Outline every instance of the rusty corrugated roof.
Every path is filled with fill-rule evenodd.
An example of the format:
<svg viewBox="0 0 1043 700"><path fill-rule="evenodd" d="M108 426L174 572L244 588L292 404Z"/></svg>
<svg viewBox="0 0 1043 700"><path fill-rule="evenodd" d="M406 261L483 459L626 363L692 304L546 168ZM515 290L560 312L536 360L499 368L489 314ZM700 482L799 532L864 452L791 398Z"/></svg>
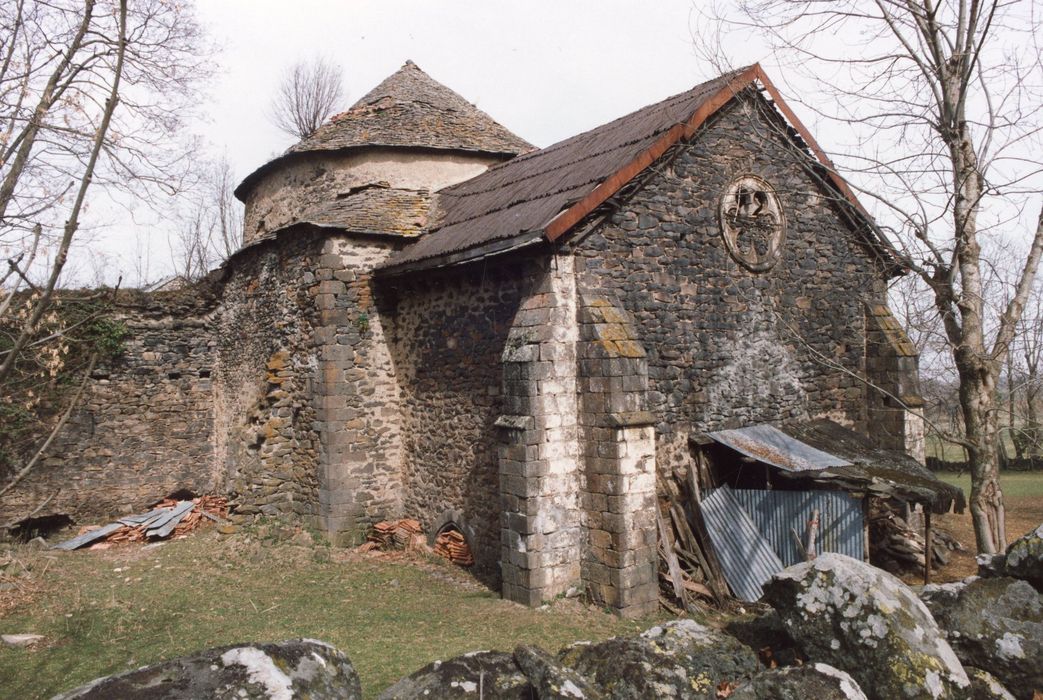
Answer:
<svg viewBox="0 0 1043 700"><path fill-rule="evenodd" d="M533 150L534 146L511 132L457 93L433 79L411 61L407 63L359 100L348 110L334 116L313 134L288 149L285 153L263 165L245 178L236 190L236 196L242 199L263 174L290 158L313 152L325 152L364 147L403 147L475 152L507 157Z"/></svg>
<svg viewBox="0 0 1043 700"><path fill-rule="evenodd" d="M742 428L718 431L707 433L712 439L758 461L792 472L813 471L825 469L830 467L851 466L851 462L823 450L818 449L790 436L770 424L760 424Z"/></svg>

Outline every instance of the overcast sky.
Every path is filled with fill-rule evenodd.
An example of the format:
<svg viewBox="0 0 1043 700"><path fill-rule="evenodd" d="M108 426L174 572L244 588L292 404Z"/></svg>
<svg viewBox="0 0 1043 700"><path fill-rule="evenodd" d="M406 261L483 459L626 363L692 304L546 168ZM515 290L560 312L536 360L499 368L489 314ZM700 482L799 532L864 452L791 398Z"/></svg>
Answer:
<svg viewBox="0 0 1043 700"><path fill-rule="evenodd" d="M346 108L409 60L523 138L542 147L688 89L716 74L714 68L699 60L693 51L691 25L699 19L692 0L657 0L653 2L568 0L412 2L393 0L197 0L198 15L218 48L217 69L205 111L209 120L198 127L212 156L226 154L239 180L294 142L270 124L269 103L286 69L295 62L323 55L344 68ZM164 225L153 223L146 212L104 211L95 210L104 224L89 235L92 257L82 256L73 276L89 283L100 274L110 284L121 271L126 284L135 284L141 275L153 280L169 272L170 250ZM740 65L759 60L754 46L737 46L732 61ZM135 260L148 256L148 270L136 269Z"/></svg>

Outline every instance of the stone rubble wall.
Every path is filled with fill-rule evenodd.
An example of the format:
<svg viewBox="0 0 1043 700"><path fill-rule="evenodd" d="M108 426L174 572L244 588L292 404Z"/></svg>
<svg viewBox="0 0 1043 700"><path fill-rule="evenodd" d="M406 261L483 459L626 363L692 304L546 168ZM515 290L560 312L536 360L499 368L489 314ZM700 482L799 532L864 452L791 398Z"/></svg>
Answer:
<svg viewBox="0 0 1043 700"><path fill-rule="evenodd" d="M246 250L237 260L226 288L218 338L220 346L217 405L220 412L219 451L241 513L301 514L342 543L357 541L368 524L400 514L400 464L397 390L372 289L371 270L391 252L393 244L382 240L301 233Z"/></svg>
<svg viewBox="0 0 1043 700"><path fill-rule="evenodd" d="M312 387L318 420L322 423L319 492L323 528L342 544L360 544L369 525L402 514L402 427L399 386L386 336L385 322L377 305L371 271L391 253L395 246L390 240L343 236L327 237L314 269L315 283L309 290L318 313L315 325L318 371Z"/></svg>
<svg viewBox="0 0 1043 700"><path fill-rule="evenodd" d="M403 514L417 518L428 533L450 520L474 535L471 544L478 569L496 574L500 555L500 494L497 451L499 435L494 423L503 412L500 359L513 319L530 285L531 267L525 261L498 265L481 265L378 281L378 304L393 359L395 373L401 388L402 479Z"/></svg>
<svg viewBox="0 0 1043 700"><path fill-rule="evenodd" d="M867 425L865 388L856 375L864 375L865 337L864 301L881 298L884 270L869 247L848 230L818 186L794 160L783 139L748 102L727 106L694 142L683 147L603 225L575 244L579 286L618 299L631 317L648 357L648 408L656 417L658 467L663 471L684 465L688 457L687 434L754 423L826 416L865 431ZM785 209L787 228L780 259L772 269L758 274L747 270L730 257L720 234L717 206L730 181L745 174L759 175L774 187Z"/></svg>
<svg viewBox="0 0 1043 700"><path fill-rule="evenodd" d="M223 302L216 330L217 358L215 375L216 453L239 513L297 514L319 524L318 478L321 432L311 390L317 371L314 331L316 287L320 282L315 271L323 242L313 234L268 243L246 250L234 260L224 287Z"/></svg>
<svg viewBox="0 0 1043 700"><path fill-rule="evenodd" d="M213 431L212 372L214 364L212 332L215 301L213 290L202 284L178 291L147 294L133 290L118 293L115 318L125 324L129 333L121 356L94 370L80 407L75 409L44 458L25 480L0 500L0 523L26 516L47 499L52 498L41 515L65 513L82 525L141 510L175 490L184 488L200 493L214 490L220 482L210 440Z"/></svg>

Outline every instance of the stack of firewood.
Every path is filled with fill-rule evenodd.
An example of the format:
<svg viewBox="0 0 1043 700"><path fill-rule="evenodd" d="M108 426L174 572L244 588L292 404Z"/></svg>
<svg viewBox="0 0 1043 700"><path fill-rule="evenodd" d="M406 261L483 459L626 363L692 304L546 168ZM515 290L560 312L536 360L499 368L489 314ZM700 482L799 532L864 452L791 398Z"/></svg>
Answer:
<svg viewBox="0 0 1043 700"><path fill-rule="evenodd" d="M925 564L925 540L922 532L912 527L887 504L874 505L870 515L870 543L871 560L874 565L894 573L901 573L923 569ZM952 551L964 551L963 545L950 534L942 530L932 529L932 568L942 566L949 562Z"/></svg>
<svg viewBox="0 0 1043 700"><path fill-rule="evenodd" d="M372 528L367 537L366 551L376 549L386 551L412 549L425 543L426 538L419 522L413 519L402 519L398 520L377 522Z"/></svg>
<svg viewBox="0 0 1043 700"><path fill-rule="evenodd" d="M448 529L439 533L435 540L434 552L460 566L470 566L474 564L473 555L462 533L453 529Z"/></svg>
<svg viewBox="0 0 1043 700"><path fill-rule="evenodd" d="M661 605L674 614L680 614L684 611L695 612L701 605L698 601L720 605L728 595L728 590L718 563L710 545L701 518L701 490L696 468L677 472L662 481L658 512L660 600Z"/></svg>

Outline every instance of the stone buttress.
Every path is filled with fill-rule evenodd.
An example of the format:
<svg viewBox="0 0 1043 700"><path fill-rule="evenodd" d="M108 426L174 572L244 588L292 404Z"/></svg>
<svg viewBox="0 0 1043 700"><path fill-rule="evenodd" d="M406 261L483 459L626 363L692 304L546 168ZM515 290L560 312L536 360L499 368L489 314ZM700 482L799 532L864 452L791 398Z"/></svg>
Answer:
<svg viewBox="0 0 1043 700"><path fill-rule="evenodd" d="M554 256L542 282L520 308L503 352L504 415L497 421L504 435L500 455L500 484L503 501L501 566L504 598L533 606L582 585L595 598L626 615L644 615L655 608L657 597L656 568L654 419L644 410L648 376L643 352L624 313L605 299L577 293L572 256Z"/></svg>

